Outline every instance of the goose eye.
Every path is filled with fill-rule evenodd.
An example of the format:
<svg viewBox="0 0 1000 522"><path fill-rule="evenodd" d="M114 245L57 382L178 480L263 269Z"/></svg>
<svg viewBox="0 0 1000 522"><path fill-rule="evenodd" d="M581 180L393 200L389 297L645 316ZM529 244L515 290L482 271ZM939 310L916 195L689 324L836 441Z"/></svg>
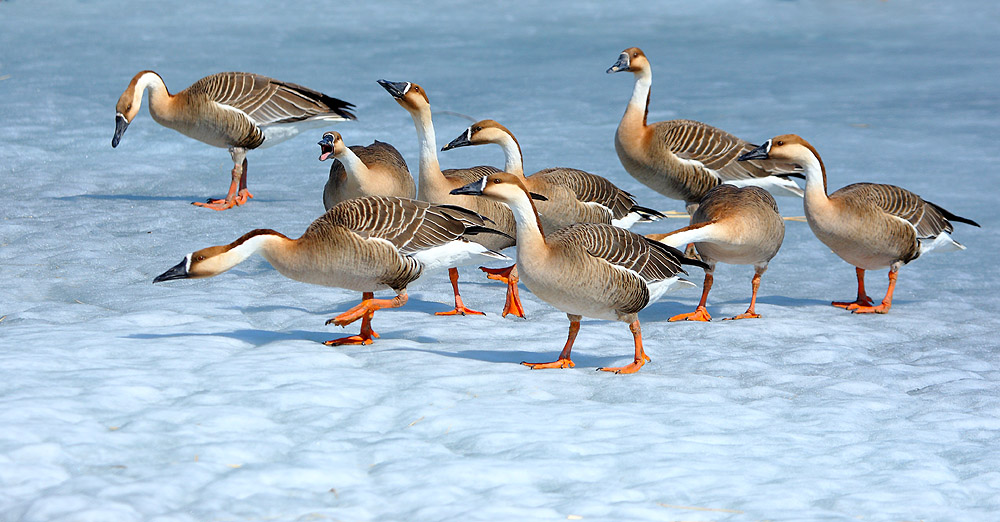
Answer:
<svg viewBox="0 0 1000 522"><path fill-rule="evenodd" d="M632 56L633 58L638 56L638 53L637 52L633 52Z"/></svg>
<svg viewBox="0 0 1000 522"><path fill-rule="evenodd" d="M494 178L493 183L496 184L500 184L501 182L502 181L498 178Z"/></svg>
<svg viewBox="0 0 1000 522"><path fill-rule="evenodd" d="M778 140L775 144L779 146L783 145L783 141Z"/></svg>
<svg viewBox="0 0 1000 522"><path fill-rule="evenodd" d="M200 262L205 260L205 256L201 255L200 255L196 257L195 260Z"/></svg>
<svg viewBox="0 0 1000 522"><path fill-rule="evenodd" d="M477 133L482 130L481 127L475 126L477 127L473 127L473 132L476 133Z"/></svg>

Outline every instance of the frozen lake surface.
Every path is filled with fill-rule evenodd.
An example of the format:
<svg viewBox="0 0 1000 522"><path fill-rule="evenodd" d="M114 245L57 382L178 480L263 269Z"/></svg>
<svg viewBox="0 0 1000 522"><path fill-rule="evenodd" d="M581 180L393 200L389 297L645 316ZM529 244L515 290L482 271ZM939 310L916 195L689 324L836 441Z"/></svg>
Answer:
<svg viewBox="0 0 1000 522"><path fill-rule="evenodd" d="M69 1L0 1L0 521L235 520L996 520L1000 507L1000 273L997 269L1000 3L984 1L771 1L647 3L512 3L476 8L451 2L326 2L322 4ZM954 236L968 251L927 256L902 269L891 314L856 317L827 303L855 296L854 270L818 243L804 223L788 222L785 245L763 278L757 321L667 324L670 315L694 310L699 288L669 295L639 314L650 362L636 376L609 375L592 369L631 361L632 339L625 324L584 320L575 348L573 370L530 371L517 362L552 359L566 341L566 316L522 290L528 320L502 319L503 286L463 268L463 297L486 317L434 317L451 303L446 274L429 274L411 286L406 307L376 314L373 326L383 337L368 347L327 348L320 342L358 331L322 325L357 302L359 294L286 280L258 257L217 278L152 285L151 280L194 249L230 242L252 228L272 228L294 237L323 212L321 195L330 163L317 162L321 129L249 156L250 204L223 213L195 208L189 202L223 194L229 183L230 156L154 123L145 106L116 149L110 148L116 100L136 71L155 69L174 93L209 73L243 69L312 87L357 104L358 121L335 126L349 144L392 142L416 170L417 142L411 119L374 81L415 81L430 93L440 147L470 123L444 111L499 120L521 140L527 172L567 165L605 175L655 209L680 210L681 204L648 191L624 172L613 149L613 134L633 88L630 74L604 74L629 45L643 48L654 72L650 120L699 119L757 143L780 133L798 133L817 147L827 166L831 190L860 180L899 184L984 227L957 226ZM743 312L749 299L752 268L720 265L708 308L717 319ZM439 154L443 168L503 163L498 148L474 147ZM886 271L868 274L869 293L880 300L886 286ZM636 227L642 233L667 231L685 224L677 219ZM802 215L799 200L779 200L784 215Z"/></svg>

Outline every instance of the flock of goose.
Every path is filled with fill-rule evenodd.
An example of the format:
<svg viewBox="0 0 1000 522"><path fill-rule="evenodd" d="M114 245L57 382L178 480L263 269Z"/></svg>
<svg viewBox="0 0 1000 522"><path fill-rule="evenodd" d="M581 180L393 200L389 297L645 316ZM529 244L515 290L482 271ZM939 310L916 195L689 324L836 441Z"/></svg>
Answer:
<svg viewBox="0 0 1000 522"><path fill-rule="evenodd" d="M964 249L950 237L953 221L979 226L892 184L856 183L828 195L825 165L814 147L797 135L776 136L757 146L708 125L687 119L647 123L652 71L644 52L635 47L624 50L607 73L632 72L636 83L615 136L615 148L625 170L651 189L686 203L691 225L672 232L642 236L626 229L635 222L658 220L663 214L637 204L633 196L600 176L572 168L549 168L525 177L519 143L509 129L494 120L478 121L442 149L488 144L499 145L506 156L503 170L487 166L440 170L428 94L414 82L378 82L412 117L420 146L416 187L402 155L389 143L348 147L338 132L323 134L320 161L335 158L322 198L327 210L296 240L270 229L255 229L229 244L197 250L153 281L216 276L258 252L280 273L295 280L362 292L362 302L327 322L342 326L362 319L360 334L328 341L327 345L368 344L379 335L370 326L374 311L405 305L408 285L429 270L448 268L454 292L455 309L438 314L482 314L465 306L458 289L458 266L508 258L501 251L516 244L516 262L507 268L482 270L508 286L503 313L523 317L517 283L567 314L570 324L567 342L555 362L522 363L534 369L572 367L571 350L583 316L628 323L634 339L634 362L604 371L633 374L647 361L637 313L668 291L693 284L680 278L685 264L705 269L703 292L697 309L669 320L711 320L705 306L717 262L755 265L749 309L731 319L759 318L754 307L761 277L783 242L785 227L772 194L803 197L806 221L818 238L857 270L858 290L855 301L831 303L858 313L885 313L890 309L898 268L932 249ZM250 73L221 73L204 78L174 95L155 72L142 71L135 76L117 103L115 147L140 109L143 92L149 91L149 112L157 122L210 145L229 149L233 160L232 179L226 198L193 203L219 211L244 204L252 197L247 187L247 150L273 145L307 128L354 119L351 104L313 90ZM889 267L889 288L878 306L864 291L864 271ZM375 290L395 290L393 299L375 299ZM804 192L793 180L805 178Z"/></svg>

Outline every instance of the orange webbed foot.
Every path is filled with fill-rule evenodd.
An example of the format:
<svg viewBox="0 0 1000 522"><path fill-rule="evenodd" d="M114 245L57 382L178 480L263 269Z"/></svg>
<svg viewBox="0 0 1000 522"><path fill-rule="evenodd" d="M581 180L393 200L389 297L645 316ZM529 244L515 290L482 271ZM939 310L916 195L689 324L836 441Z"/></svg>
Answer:
<svg viewBox="0 0 1000 522"><path fill-rule="evenodd" d="M368 345L373 343L372 337L378 338L378 334L372 332L372 336L368 337L361 335L354 335L336 339L323 342L325 346L355 345Z"/></svg>
<svg viewBox="0 0 1000 522"><path fill-rule="evenodd" d="M761 315L759 314L749 312L745 312L730 318L723 318L724 321L730 320L734 320L754 318L761 318Z"/></svg>
<svg viewBox="0 0 1000 522"><path fill-rule="evenodd" d="M435 315L440 316L463 315L481 315L485 316L486 314L483 312L477 311L467 308L463 305L457 305L453 310L441 312L436 312Z"/></svg>
<svg viewBox="0 0 1000 522"><path fill-rule="evenodd" d="M527 366L533 370L541 369L566 368L572 368L576 365L568 358L560 358L555 361L543 363L531 363L523 361L519 364Z"/></svg>
<svg viewBox="0 0 1000 522"><path fill-rule="evenodd" d="M620 367L607 367L597 368L598 371L612 372L616 374L627 374L636 373L644 364L650 360L648 356L644 356L643 359L635 361L628 365Z"/></svg>
<svg viewBox="0 0 1000 522"><path fill-rule="evenodd" d="M682 321L680 320L695 321L700 321L707 322L711 321L711 317L706 308L702 306L698 306L694 312L675 315L669 319L669 322Z"/></svg>
<svg viewBox="0 0 1000 522"><path fill-rule="evenodd" d="M205 202L192 202L192 205L211 209L219 211L225 210L243 204L237 202L237 198L230 201L223 199L210 199Z"/></svg>
<svg viewBox="0 0 1000 522"><path fill-rule="evenodd" d="M884 314L888 312L891 306L886 304L887 303L883 303L877 306L859 306L852 308L847 308L853 311L853 313L873 313Z"/></svg>

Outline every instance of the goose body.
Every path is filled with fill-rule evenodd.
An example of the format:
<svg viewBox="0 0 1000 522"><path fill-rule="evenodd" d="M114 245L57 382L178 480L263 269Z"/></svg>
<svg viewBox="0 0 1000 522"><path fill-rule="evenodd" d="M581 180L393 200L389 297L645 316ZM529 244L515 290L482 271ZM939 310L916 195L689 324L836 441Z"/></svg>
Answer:
<svg viewBox="0 0 1000 522"><path fill-rule="evenodd" d="M336 158L331 166L328 180L324 188L323 198L324 206L328 209L340 202L350 199L369 196L383 196L407 198L412 199L416 197L416 187L402 155L390 144L377 141L368 146L346 146L340 134L334 131L325 132L319 144L322 150L319 160L324 161L330 157Z"/></svg>
<svg viewBox="0 0 1000 522"><path fill-rule="evenodd" d="M752 297L748 311L731 319L757 318L755 303L761 277L767 269L769 261L776 255L783 241L785 228L774 198L765 190L755 186L739 187L723 183L710 190L700 202L691 219L692 225L667 234L654 234L646 236L676 248L693 242L701 258L708 266L705 273L702 298L695 312L674 316L671 320L690 320L707 321L711 319L706 307L707 296L712 286L716 262L754 265L755 271L752 281Z"/></svg>
<svg viewBox="0 0 1000 522"><path fill-rule="evenodd" d="M803 167L806 180L804 207L806 219L817 238L845 261L855 266L858 280L858 299L853 302L833 302L835 306L847 308L857 313L886 313L890 309L897 273L901 266L932 250L958 250L966 248L950 237L953 227L951 220L978 226L974 221L955 215L909 191L894 185L863 183L849 185L828 195L825 166L815 148L798 135L784 135L773 138L751 151L742 155L740 159L775 159L794 163ZM889 288L882 304L875 306L864 290L864 271L880 269L889 267Z"/></svg>
<svg viewBox="0 0 1000 522"><path fill-rule="evenodd" d="M633 195L619 188L605 178L582 170L570 168L548 168L524 177L523 160L519 143L511 131L494 120L483 120L474 124L441 150L449 150L458 147L493 143L499 145L505 154L504 171L516 175L530 192L545 196L546 200L536 202L544 230L552 232L573 223L604 223L626 228L639 221L649 222L664 216L659 212L637 205Z"/></svg>
<svg viewBox="0 0 1000 522"><path fill-rule="evenodd" d="M794 182L774 175L795 172L789 166L772 161L737 162L736 157L756 147L731 134L706 124L691 120L674 120L647 124L647 120L652 74L648 59L640 49L633 47L623 51L618 60L607 72L631 71L635 78L633 93L615 135L615 148L621 162L627 172L645 185L670 198L685 201L689 214L709 190L722 183L729 183L739 186L759 186L777 195L802 197L802 191Z"/></svg>
<svg viewBox="0 0 1000 522"><path fill-rule="evenodd" d="M483 197L454 194L454 190L498 172L495 167L479 166L463 169L449 169L442 171L438 162L436 140L429 100L425 91L420 85L409 82L394 82L379 80L379 84L410 114L416 128L419 145L418 198L432 203L457 205L471 210L487 218L495 229L505 233L500 237L482 237L475 239L491 250L501 250L514 245L515 223L511 210L505 204ZM497 279L504 281L508 286L507 296L503 314L513 313L520 317L524 316L517 293L517 270L513 267L498 270L482 269ZM466 314L483 314L465 307L458 292L458 270L449 270L457 305L453 311L440 313L441 315Z"/></svg>
<svg viewBox="0 0 1000 522"><path fill-rule="evenodd" d="M147 70L136 74L117 102L116 125L112 146L117 147L124 132L137 115L141 107L143 92L149 90L149 111L154 120L164 126L209 145L229 149L234 163L231 187L226 199L195 204L219 210L242 204L251 196L246 188L246 152L252 149L268 147L292 137L303 129L356 118L350 111L352 104L299 85L280 81L252 73L238 72L224 72L204 77L177 94L171 94L159 74Z"/></svg>
<svg viewBox="0 0 1000 522"><path fill-rule="evenodd" d="M364 317L361 335L328 342L328 344L371 343L371 315L380 308L402 306L407 300L406 287L425 271L495 258L507 258L468 240L476 235L495 233L478 214L459 207L436 205L410 199L386 197L368 197L349 200L336 205L312 223L297 240L268 229L259 229L249 232L230 244L202 249L186 256L182 262L156 278L154 282L176 279L212 277L226 271L258 252L281 274L297 281L364 292L365 296L361 304L329 321L342 326ZM391 300L374 300L373 292L390 288L398 294Z"/></svg>
<svg viewBox="0 0 1000 522"><path fill-rule="evenodd" d="M529 289L539 297L567 314L571 324L569 339L558 360L550 363L526 364L534 368L574 367L569 355L582 317L621 321L629 324L635 341L635 357L633 363L623 367L602 369L622 373L634 373L648 360L642 348L638 312L670 290L693 284L679 278L684 263L705 267L701 262L685 258L675 249L626 230L606 224L576 223L549 234L543 232L532 198L544 197L531 194L516 176L505 172L494 174L456 190L457 193L480 194L502 201L510 206L515 215L518 238L517 261L521 279Z"/></svg>

